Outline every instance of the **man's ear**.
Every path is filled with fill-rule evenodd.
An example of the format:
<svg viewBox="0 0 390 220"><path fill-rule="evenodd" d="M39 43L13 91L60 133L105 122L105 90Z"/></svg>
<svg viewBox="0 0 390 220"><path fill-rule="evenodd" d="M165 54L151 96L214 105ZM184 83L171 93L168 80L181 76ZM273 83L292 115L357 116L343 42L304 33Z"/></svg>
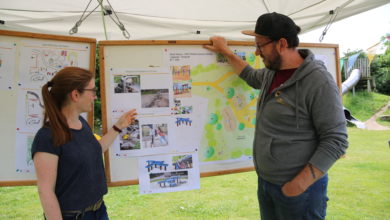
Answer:
<svg viewBox="0 0 390 220"><path fill-rule="evenodd" d="M70 100L74 102L77 102L79 100L80 94L77 90L72 90L72 91L69 96L70 96Z"/></svg>
<svg viewBox="0 0 390 220"><path fill-rule="evenodd" d="M284 51L284 50L288 49L288 43L286 39L285 38L281 38L280 40L279 38L279 46L280 52Z"/></svg>

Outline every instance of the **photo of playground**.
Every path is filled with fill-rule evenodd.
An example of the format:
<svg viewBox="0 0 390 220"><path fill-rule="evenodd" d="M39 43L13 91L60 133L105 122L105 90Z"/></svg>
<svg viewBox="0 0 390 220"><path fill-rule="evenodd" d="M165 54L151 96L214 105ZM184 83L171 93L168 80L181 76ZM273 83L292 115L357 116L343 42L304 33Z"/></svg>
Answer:
<svg viewBox="0 0 390 220"><path fill-rule="evenodd" d="M169 90L167 89L147 89L145 90L141 90L141 104L142 108L154 108L169 107Z"/></svg>
<svg viewBox="0 0 390 220"><path fill-rule="evenodd" d="M185 125L186 126L191 126L192 122L193 121L189 118L176 117L176 121L175 122L177 126Z"/></svg>
<svg viewBox="0 0 390 220"><path fill-rule="evenodd" d="M174 97L191 97L191 90L190 65L187 65L183 66L172 66L173 88L174 93Z"/></svg>
<svg viewBox="0 0 390 220"><path fill-rule="evenodd" d="M191 114L193 110L193 107L191 106L181 106L179 107L175 107L171 110L173 110L173 114L177 115L182 114Z"/></svg>
<svg viewBox="0 0 390 220"><path fill-rule="evenodd" d="M188 82L174 82L173 85L174 96L177 97L191 97L191 84Z"/></svg>
<svg viewBox="0 0 390 220"><path fill-rule="evenodd" d="M142 136L143 148L160 147L169 145L168 144L168 125L166 124L145 124L141 126L142 128Z"/></svg>
<svg viewBox="0 0 390 220"><path fill-rule="evenodd" d="M119 135L120 141L120 150L133 150L140 149L140 135L139 122L138 120L134 120L136 121L131 125L124 129L122 131Z"/></svg>
<svg viewBox="0 0 390 220"><path fill-rule="evenodd" d="M176 115L181 114L191 114L193 110L193 107L191 106L182 106L181 101L178 99L174 99L175 107L172 108L172 113Z"/></svg>
<svg viewBox="0 0 390 220"><path fill-rule="evenodd" d="M182 169L189 169L193 167L193 164L192 155L181 155L179 156L173 156L172 160L172 164L175 169L175 170Z"/></svg>
<svg viewBox="0 0 390 220"><path fill-rule="evenodd" d="M138 75L115 75L114 78L114 92L117 93L139 93L140 91L140 76Z"/></svg>
<svg viewBox="0 0 390 220"><path fill-rule="evenodd" d="M157 189L171 187L176 187L184 185L188 183L188 171L178 171L176 172L157 173L153 173L149 174L150 180L150 188L153 189Z"/></svg>
<svg viewBox="0 0 390 220"><path fill-rule="evenodd" d="M228 61L227 58L220 53L217 53L216 59L217 63L226 63L227 65Z"/></svg>
<svg viewBox="0 0 390 220"><path fill-rule="evenodd" d="M160 170L164 169L166 172L168 164L163 161L147 160L147 166L146 164L145 169L146 167L149 173L154 168L159 168Z"/></svg>

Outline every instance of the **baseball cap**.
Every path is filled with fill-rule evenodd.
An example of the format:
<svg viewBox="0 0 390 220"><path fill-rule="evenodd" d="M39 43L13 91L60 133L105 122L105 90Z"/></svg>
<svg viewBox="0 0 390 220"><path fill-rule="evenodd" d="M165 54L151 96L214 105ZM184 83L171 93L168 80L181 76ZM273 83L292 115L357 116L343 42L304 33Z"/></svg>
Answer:
<svg viewBox="0 0 390 220"><path fill-rule="evenodd" d="M248 35L255 36L260 35L269 37L270 39L277 40L281 38L287 38L296 36L301 31L300 27L296 25L292 19L285 15L274 12L272 13L267 13L262 15L257 19L256 26L254 31L250 30L246 30L242 31L243 34Z"/></svg>

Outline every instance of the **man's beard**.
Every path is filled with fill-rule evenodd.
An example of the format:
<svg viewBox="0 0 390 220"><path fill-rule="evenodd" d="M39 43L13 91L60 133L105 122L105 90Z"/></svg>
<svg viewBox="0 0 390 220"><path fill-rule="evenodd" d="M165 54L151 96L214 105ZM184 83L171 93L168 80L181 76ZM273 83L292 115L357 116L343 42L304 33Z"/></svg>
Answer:
<svg viewBox="0 0 390 220"><path fill-rule="evenodd" d="M273 56L266 60L269 62L264 62L265 65L268 69L276 71L280 70L281 64L281 57L279 53L277 52L275 48L273 50Z"/></svg>

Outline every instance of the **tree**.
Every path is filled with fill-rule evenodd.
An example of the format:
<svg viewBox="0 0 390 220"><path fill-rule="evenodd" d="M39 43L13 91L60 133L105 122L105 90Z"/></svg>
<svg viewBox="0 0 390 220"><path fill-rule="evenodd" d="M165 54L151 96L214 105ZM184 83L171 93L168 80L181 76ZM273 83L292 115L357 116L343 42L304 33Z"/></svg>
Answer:
<svg viewBox="0 0 390 220"><path fill-rule="evenodd" d="M388 40L390 36L390 34L386 34L388 35L383 37L382 38L381 40L386 48L385 53L380 55L376 55L373 60L370 66L372 75L375 79L376 84L376 88L378 92L386 95L390 95L390 45L390 41Z"/></svg>
<svg viewBox="0 0 390 220"><path fill-rule="evenodd" d="M94 103L94 132L98 134L101 134L102 132L102 122L101 107L101 103L100 84L100 74L99 55L99 46L98 44L96 48L95 71L95 84L98 90L97 91L97 98Z"/></svg>

